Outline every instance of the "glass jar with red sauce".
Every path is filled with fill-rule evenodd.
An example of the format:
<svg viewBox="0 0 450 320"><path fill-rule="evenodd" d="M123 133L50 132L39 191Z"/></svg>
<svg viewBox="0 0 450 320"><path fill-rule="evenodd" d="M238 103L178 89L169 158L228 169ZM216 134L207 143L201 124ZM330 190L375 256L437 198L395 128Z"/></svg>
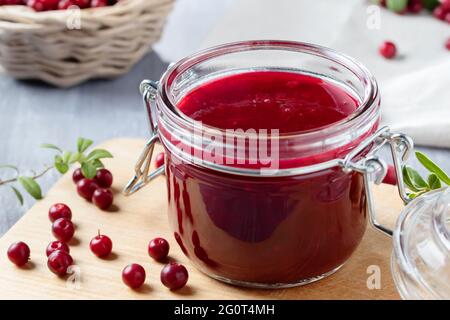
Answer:
<svg viewBox="0 0 450 320"><path fill-rule="evenodd" d="M376 81L367 69L355 60L334 50L310 44L282 41L249 41L223 45L197 53L170 66L159 82L144 81L141 87L150 120L151 137L137 166L136 175L126 189L127 194L136 190L164 171L167 183L168 215L175 239L183 251L201 271L214 278L237 285L270 288L296 286L318 280L338 270L354 252L363 237L368 221L385 233L392 233L377 223L370 192L371 181L379 182L386 173L386 164L374 154L384 144L391 144L401 197L407 199L401 179L401 163L412 146L408 137L391 133L388 128L380 128L380 97ZM147 176L154 143L159 140L165 149L165 166Z"/></svg>

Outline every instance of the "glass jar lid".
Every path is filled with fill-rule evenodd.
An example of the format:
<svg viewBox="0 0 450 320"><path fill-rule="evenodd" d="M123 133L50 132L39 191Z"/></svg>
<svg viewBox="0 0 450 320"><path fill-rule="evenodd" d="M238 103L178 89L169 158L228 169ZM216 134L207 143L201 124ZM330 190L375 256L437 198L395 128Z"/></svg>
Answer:
<svg viewBox="0 0 450 320"><path fill-rule="evenodd" d="M394 236L392 263L392 274L400 295L405 299L450 299L450 188L443 188L438 190L424 194L408 204L402 212L398 220Z"/></svg>

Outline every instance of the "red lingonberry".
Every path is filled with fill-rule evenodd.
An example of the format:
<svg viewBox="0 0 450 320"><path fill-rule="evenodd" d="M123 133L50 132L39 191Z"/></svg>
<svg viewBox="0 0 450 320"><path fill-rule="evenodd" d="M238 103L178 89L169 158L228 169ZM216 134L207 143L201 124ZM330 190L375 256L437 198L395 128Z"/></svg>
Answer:
<svg viewBox="0 0 450 320"><path fill-rule="evenodd" d="M70 208L65 204L61 203L57 203L57 204L52 205L49 210L48 215L51 222L53 222L58 219L60 218L64 218L70 221L72 217L72 213Z"/></svg>
<svg viewBox="0 0 450 320"><path fill-rule="evenodd" d="M158 168L164 165L165 161L165 157L164 152L161 152L157 154L155 160L155 167Z"/></svg>
<svg viewBox="0 0 450 320"><path fill-rule="evenodd" d="M109 170L102 168L98 170L94 179L94 180L98 185L99 186L103 188L107 188L111 187L113 181L113 177L112 173Z"/></svg>
<svg viewBox="0 0 450 320"><path fill-rule="evenodd" d="M90 179L84 178L80 180L79 180L76 185L77 187L77 191L79 195L89 201L91 201L94 192L98 187L97 183L94 180Z"/></svg>
<svg viewBox="0 0 450 320"><path fill-rule="evenodd" d="M74 4L82 9L84 8L88 8L90 5L90 0L72 0L72 1Z"/></svg>
<svg viewBox="0 0 450 320"><path fill-rule="evenodd" d="M145 282L146 274L144 269L141 265L133 263L125 267L122 272L122 279L125 284L131 288L135 289L140 287Z"/></svg>
<svg viewBox="0 0 450 320"><path fill-rule="evenodd" d="M82 172L81 168L77 168L73 173L72 178L73 182L76 183L82 179L85 178Z"/></svg>
<svg viewBox="0 0 450 320"><path fill-rule="evenodd" d="M67 252L60 250L53 252L48 258L47 265L48 267L51 271L59 276L63 276L67 274L67 271L69 267L73 264L73 258Z"/></svg>
<svg viewBox="0 0 450 320"><path fill-rule="evenodd" d="M58 4L58 9L61 10L66 10L72 6L75 6L75 3L71 0L60 0Z"/></svg>
<svg viewBox="0 0 450 320"><path fill-rule="evenodd" d="M107 209L112 205L114 197L112 192L108 189L101 188L97 188L93 194L92 198L92 202L99 208L103 210Z"/></svg>
<svg viewBox="0 0 450 320"><path fill-rule="evenodd" d="M111 239L107 236L105 235L101 235L99 231L99 234L93 238L90 242L90 248L93 253L97 256L100 257L104 257L110 254L112 250L112 246L113 246Z"/></svg>
<svg viewBox="0 0 450 320"><path fill-rule="evenodd" d="M52 232L55 237L59 240L64 241L62 242L67 242L71 240L74 234L74 228L73 223L69 220L62 218L60 218L55 221L52 226Z"/></svg>
<svg viewBox="0 0 450 320"><path fill-rule="evenodd" d="M53 252L58 251L64 251L68 253L70 253L70 251L69 247L65 242L58 240L56 241L54 241L50 242L46 249L46 253L47 257L51 255Z"/></svg>
<svg viewBox="0 0 450 320"><path fill-rule="evenodd" d="M168 241L162 238L155 238L149 242L148 248L148 252L151 257L157 261L160 261L166 258L169 252L170 247Z"/></svg>
<svg viewBox="0 0 450 320"><path fill-rule="evenodd" d="M104 7L109 5L108 1L106 0L91 0L90 7L94 8L99 7Z"/></svg>
<svg viewBox="0 0 450 320"><path fill-rule="evenodd" d="M423 4L422 4L421 0L410 0L407 7L408 11L414 14L420 13L421 12L423 8Z"/></svg>
<svg viewBox="0 0 450 320"><path fill-rule="evenodd" d="M188 280L188 274L187 270L183 265L173 262L168 264L162 269L160 277L162 283L168 288L172 290L180 289L185 286Z"/></svg>
<svg viewBox="0 0 450 320"><path fill-rule="evenodd" d="M387 59L391 59L395 57L397 52L397 51L396 47L394 43L389 41L384 41L386 42L383 42L379 49L379 53L384 57Z"/></svg>
<svg viewBox="0 0 450 320"><path fill-rule="evenodd" d="M30 249L26 243L22 242L18 242L11 244L7 252L8 257L11 262L18 266L22 266L28 262L30 255Z"/></svg>

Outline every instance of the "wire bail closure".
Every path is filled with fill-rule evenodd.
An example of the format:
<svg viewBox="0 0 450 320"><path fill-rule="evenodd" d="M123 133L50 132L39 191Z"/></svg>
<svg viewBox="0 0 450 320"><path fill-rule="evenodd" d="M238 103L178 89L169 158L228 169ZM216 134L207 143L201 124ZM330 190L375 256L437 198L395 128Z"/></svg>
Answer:
<svg viewBox="0 0 450 320"><path fill-rule="evenodd" d="M404 164L409 157L414 147L412 139L407 135L396 133L391 133L389 127L386 126L381 128L364 140L345 157L342 159L336 159L323 164L305 167L305 173L317 171L339 166L346 172L350 172L355 171L363 175L370 223L377 230L389 236L393 236L393 231L387 227L378 222L373 198L372 184L380 184L388 172L386 162L379 158L377 153L384 145L389 144L395 170L398 191L401 198L405 204L411 200L408 196L403 179L402 169ZM155 143L159 141L158 130L155 109L153 105L156 99L158 83L150 80L144 80L140 85L140 91L143 97L143 101L148 115L150 136L135 166L135 173L122 192L127 196L136 192L146 185L155 178L163 174L165 170L163 166L151 172L150 171ZM360 159L356 160L363 151L372 146L371 151Z"/></svg>
<svg viewBox="0 0 450 320"><path fill-rule="evenodd" d="M402 169L406 161L409 157L413 150L414 146L412 139L407 135L396 133L391 133L389 127L385 126L380 129L361 143L358 147L352 150L342 161L341 165L344 171L355 171L361 173L364 178L364 183L367 201L367 209L369 213L369 220L372 226L379 231L389 236L393 236L393 231L387 227L378 222L374 202L372 187L372 183L381 184L387 173L387 167L386 162L381 159L376 155L377 151L386 144L389 144L394 166L398 191L400 197L406 205L410 200L406 191L405 185L403 181L403 174ZM356 162L352 161L356 156L371 144L375 144L369 154Z"/></svg>
<svg viewBox="0 0 450 320"><path fill-rule="evenodd" d="M147 142L135 166L135 173L133 178L128 183L122 192L127 196L134 193L143 187L156 177L164 174L164 165L151 172L150 171L155 143L159 141L158 130L154 109L152 106L156 98L158 83L150 80L144 80L140 85L140 92L143 98L144 105L147 112L149 123L150 138Z"/></svg>

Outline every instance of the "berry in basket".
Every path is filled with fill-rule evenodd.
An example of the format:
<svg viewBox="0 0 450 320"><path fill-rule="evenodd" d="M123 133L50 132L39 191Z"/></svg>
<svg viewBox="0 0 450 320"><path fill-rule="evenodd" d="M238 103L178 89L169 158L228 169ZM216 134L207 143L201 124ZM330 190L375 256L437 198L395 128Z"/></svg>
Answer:
<svg viewBox="0 0 450 320"><path fill-rule="evenodd" d="M37 11L62 10L66 10L72 6L76 6L82 9L88 8L103 7L113 5L118 1L116 0L0 0L0 5L25 5Z"/></svg>

